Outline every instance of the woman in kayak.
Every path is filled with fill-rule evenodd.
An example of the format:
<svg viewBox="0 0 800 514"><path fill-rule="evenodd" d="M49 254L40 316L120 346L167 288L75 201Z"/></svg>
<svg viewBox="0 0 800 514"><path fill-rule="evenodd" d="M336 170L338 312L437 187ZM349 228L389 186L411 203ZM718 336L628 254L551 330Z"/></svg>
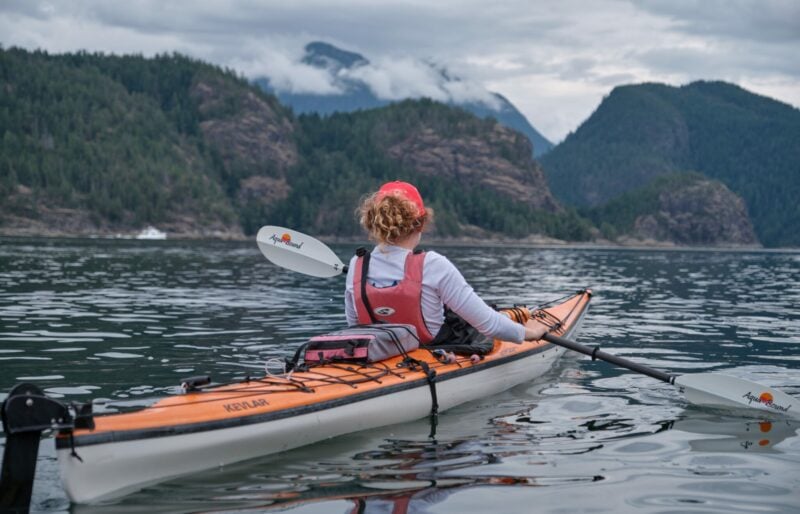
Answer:
<svg viewBox="0 0 800 514"><path fill-rule="evenodd" d="M448 308L486 337L515 342L540 339L546 331L543 327L532 328L517 323L487 305L473 290L455 266L445 257L433 251L423 252L417 249L424 227L432 219L433 211L426 208L417 189L409 183L396 181L384 184L378 191L366 197L359 208L360 223L377 244L371 252L360 249L350 262L346 283L345 302L347 321L349 325L383 322L412 324L416 327L421 343L448 343L441 337L453 332L445 324L445 308ZM448 321L458 317L448 316Z"/></svg>

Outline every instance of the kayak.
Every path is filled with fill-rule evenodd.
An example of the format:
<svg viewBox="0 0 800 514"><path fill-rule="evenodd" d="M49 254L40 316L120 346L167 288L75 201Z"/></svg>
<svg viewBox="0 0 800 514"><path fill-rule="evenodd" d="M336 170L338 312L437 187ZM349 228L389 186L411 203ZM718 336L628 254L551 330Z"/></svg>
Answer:
<svg viewBox="0 0 800 514"><path fill-rule="evenodd" d="M128 494L146 486L182 475L296 448L340 435L423 418L469 401L495 394L536 378L547 372L566 349L543 340L518 343L495 340L490 352L484 355L450 355L445 358L425 346L407 353L418 365L411 365L401 356L374 363L325 363L230 384L188 387L187 393L164 398L147 407L132 412L76 415L73 423L58 425L55 441L61 478L68 497L75 503L91 503ZM545 307L530 311L524 308L510 309L507 314L520 323L545 325L551 333L565 337L574 336L591 300L591 292L585 289Z"/></svg>

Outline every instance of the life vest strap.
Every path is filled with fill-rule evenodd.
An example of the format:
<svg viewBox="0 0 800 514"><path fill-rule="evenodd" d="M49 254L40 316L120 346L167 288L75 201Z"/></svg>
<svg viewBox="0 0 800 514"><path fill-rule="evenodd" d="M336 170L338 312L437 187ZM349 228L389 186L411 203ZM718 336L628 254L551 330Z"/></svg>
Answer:
<svg viewBox="0 0 800 514"><path fill-rule="evenodd" d="M375 318L367 293L367 278L371 253L362 248L357 249L357 254L361 259L361 271L360 282L361 298L363 302L370 319L371 323L376 324L380 322Z"/></svg>

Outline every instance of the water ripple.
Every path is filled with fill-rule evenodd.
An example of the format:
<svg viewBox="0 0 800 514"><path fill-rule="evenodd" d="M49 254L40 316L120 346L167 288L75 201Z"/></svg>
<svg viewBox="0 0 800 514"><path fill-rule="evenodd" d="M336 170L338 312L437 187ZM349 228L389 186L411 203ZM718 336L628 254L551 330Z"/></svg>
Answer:
<svg viewBox="0 0 800 514"><path fill-rule="evenodd" d="M584 512L795 512L800 502L800 426L794 422L769 421L688 406L673 386L578 355L566 355L556 367L539 380L441 414L434 439L426 420L353 434L296 450L178 479L101 506L69 506L58 484L53 445L42 444L37 472L43 484L34 491L34 510L44 512L207 512L244 510L294 512L391 511L406 505L410 512L468 513L501 511ZM175 393L183 376L208 373L221 382L262 372L267 361L288 357L308 335L342 326L342 279L312 279L270 266L251 243L106 241L3 239L0 256L0 400L16 381L32 381L54 396L81 402L93 397L97 412L122 411L151 404L154 396ZM722 372L800 394L800 255L796 252L750 252L553 248L440 248L462 271L481 296L493 303L538 305L588 285L596 295L578 340L632 360L673 373ZM353 253L354 246L335 246L343 260Z"/></svg>

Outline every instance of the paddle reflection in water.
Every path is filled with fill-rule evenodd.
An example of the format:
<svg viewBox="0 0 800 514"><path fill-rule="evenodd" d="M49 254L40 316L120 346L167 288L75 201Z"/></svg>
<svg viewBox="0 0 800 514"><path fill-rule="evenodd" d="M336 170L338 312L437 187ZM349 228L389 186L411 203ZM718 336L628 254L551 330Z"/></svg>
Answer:
<svg viewBox="0 0 800 514"><path fill-rule="evenodd" d="M789 437L793 437L800 426L800 422L793 420L745 420L729 418L707 414L697 414L689 418L678 420L673 425L674 429L693 434L706 436L690 440L689 445L693 451L723 453L741 451L779 453L782 451L777 446Z"/></svg>

